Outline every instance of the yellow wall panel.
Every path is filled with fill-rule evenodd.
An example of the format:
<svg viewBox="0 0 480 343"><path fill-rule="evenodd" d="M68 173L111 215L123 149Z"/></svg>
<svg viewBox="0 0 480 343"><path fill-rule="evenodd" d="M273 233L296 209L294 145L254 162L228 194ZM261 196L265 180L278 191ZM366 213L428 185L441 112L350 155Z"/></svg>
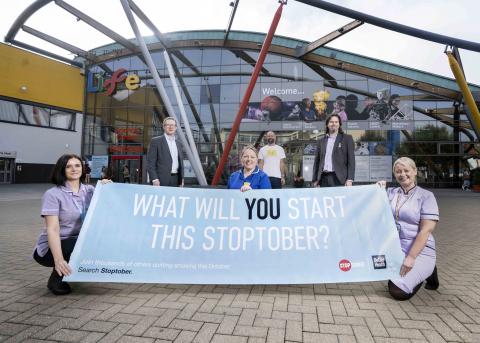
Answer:
<svg viewBox="0 0 480 343"><path fill-rule="evenodd" d="M3 78L0 82L0 95L73 110L83 113L84 84L85 80L83 75L80 74L80 68L72 66L14 47L4 44L0 44L0 74Z"/></svg>

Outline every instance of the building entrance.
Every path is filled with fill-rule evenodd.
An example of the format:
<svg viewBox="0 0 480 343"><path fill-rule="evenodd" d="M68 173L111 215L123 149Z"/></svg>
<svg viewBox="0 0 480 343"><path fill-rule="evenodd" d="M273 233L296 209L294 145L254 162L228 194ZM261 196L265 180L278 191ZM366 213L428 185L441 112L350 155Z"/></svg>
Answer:
<svg viewBox="0 0 480 343"><path fill-rule="evenodd" d="M127 155L121 156L111 155L112 160L112 164L114 173L114 180L117 182L142 183L141 176L141 156L133 156Z"/></svg>
<svg viewBox="0 0 480 343"><path fill-rule="evenodd" d="M9 183L7 184L13 183L13 175L14 159L0 158L0 184L2 184Z"/></svg>

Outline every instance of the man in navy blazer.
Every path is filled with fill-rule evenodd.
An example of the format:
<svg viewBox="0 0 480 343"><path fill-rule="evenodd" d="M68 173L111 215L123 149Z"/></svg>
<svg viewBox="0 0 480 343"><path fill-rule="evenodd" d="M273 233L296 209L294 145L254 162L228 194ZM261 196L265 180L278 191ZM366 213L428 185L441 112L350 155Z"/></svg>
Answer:
<svg viewBox="0 0 480 343"><path fill-rule="evenodd" d="M183 155L181 146L175 138L175 133L177 128L176 121L173 117L166 117L163 122L164 135L152 138L147 154L147 170L151 181L154 186L167 186L176 187L184 185L184 178Z"/></svg>
<svg viewBox="0 0 480 343"><path fill-rule="evenodd" d="M332 114L326 121L326 135L321 138L318 143L313 170L313 178L314 186L327 187L342 186L340 185L351 186L354 179L355 169L354 143L352 136L344 133L341 127L342 124L341 119L337 114Z"/></svg>

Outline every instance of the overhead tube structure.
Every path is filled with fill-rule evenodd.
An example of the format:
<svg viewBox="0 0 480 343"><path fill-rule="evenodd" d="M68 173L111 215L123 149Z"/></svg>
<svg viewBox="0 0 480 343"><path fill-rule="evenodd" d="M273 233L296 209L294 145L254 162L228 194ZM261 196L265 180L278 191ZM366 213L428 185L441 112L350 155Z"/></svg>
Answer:
<svg viewBox="0 0 480 343"><path fill-rule="evenodd" d="M212 185L217 185L219 181L228 158L228 156L239 128L241 121L246 109L255 85L272 41L282 13L283 5L286 4L286 0L280 0L280 4L273 18L270 28L262 46L257 62L254 69L248 86L236 116L230 133L226 142L222 156L212 181Z"/></svg>
<svg viewBox="0 0 480 343"><path fill-rule="evenodd" d="M179 123L178 119L175 114L175 112L161 81L160 77L144 40L139 30L130 7L129 8L128 0L120 0L133 31L135 35L146 63L151 73L157 88L169 114L176 119L177 123ZM178 133L181 142L187 154L187 156L197 177L199 184L203 186L207 185L201 177L202 173L200 171L201 166L198 166L182 130L180 129Z"/></svg>
<svg viewBox="0 0 480 343"><path fill-rule="evenodd" d="M418 29L369 15L321 0L296 0L299 2L304 3L331 12L367 23L390 30L422 39L442 44L473 51L480 52L480 43L468 41L434 33L427 31Z"/></svg>
<svg viewBox="0 0 480 343"><path fill-rule="evenodd" d="M194 157L200 172L199 179L202 179L200 183L202 185L207 185L206 177L205 177L199 156L189 123L189 121L185 111L184 106L174 72L168 52L165 49L163 53L168 70L169 75L175 95L181 116L184 124L187 137L192 153L193 157Z"/></svg>
<svg viewBox="0 0 480 343"><path fill-rule="evenodd" d="M240 0L235 0L235 2L230 4L231 6L233 3L233 8L230 16L228 26L226 31L225 32L224 38L223 45L225 45L227 41L235 15L238 5L238 4Z"/></svg>
<svg viewBox="0 0 480 343"><path fill-rule="evenodd" d="M201 133L204 138L205 142L209 142L209 138L205 131L203 123L194 105L185 83L175 62L170 56L170 52L168 50L170 46L170 42L158 29L142 10L135 4L133 0L128 0L130 8L145 25L154 33L162 47L167 53L169 57L168 59L174 71L168 74L171 75L176 75L187 101ZM182 53L178 51L174 51L171 53L181 60L185 64L193 70L196 74L200 75L200 71L192 65L190 61L188 61ZM199 169L203 172L203 168Z"/></svg>
<svg viewBox="0 0 480 343"><path fill-rule="evenodd" d="M30 17L32 15L37 11L54 0L37 0L30 5L20 14L12 25L4 39L5 39L5 43L6 42L14 44L13 42L19 30Z"/></svg>
<svg viewBox="0 0 480 343"><path fill-rule="evenodd" d="M451 52L447 51L446 53L448 58L449 64L453 74L461 91L465 102L471 115L471 118L473 122L477 136L480 129L480 115L479 110L476 104L472 94L469 88L459 64Z"/></svg>

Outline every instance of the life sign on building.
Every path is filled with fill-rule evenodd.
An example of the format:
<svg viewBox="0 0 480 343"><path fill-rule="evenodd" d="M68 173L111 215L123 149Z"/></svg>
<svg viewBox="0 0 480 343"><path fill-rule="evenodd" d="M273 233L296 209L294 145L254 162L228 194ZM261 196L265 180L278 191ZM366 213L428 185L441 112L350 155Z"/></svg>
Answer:
<svg viewBox="0 0 480 343"><path fill-rule="evenodd" d="M88 73L87 78L87 92L91 93L100 92L106 91L109 96L116 94L118 84L124 84L127 90L137 90L140 86L140 79L138 75L134 74L126 74L127 70L123 68L119 68L111 74L110 78L105 78L105 74L95 73Z"/></svg>

